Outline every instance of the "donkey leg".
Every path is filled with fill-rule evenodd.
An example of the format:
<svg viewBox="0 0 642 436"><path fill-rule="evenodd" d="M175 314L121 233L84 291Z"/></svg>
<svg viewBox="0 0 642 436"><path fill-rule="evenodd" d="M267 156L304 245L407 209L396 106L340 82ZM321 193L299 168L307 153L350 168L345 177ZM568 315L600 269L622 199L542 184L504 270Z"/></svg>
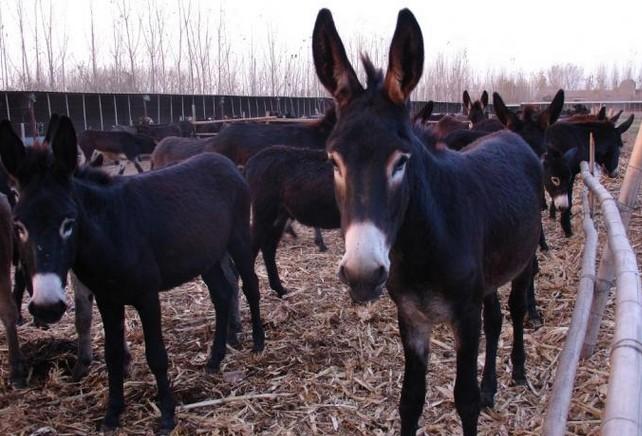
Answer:
<svg viewBox="0 0 642 436"><path fill-rule="evenodd" d="M543 224L540 220L540 231L539 246L542 251L548 251L549 247L546 241L546 237L544 231Z"/></svg>
<svg viewBox="0 0 642 436"><path fill-rule="evenodd" d="M17 324L20 325L24 323L24 320L21 314L21 307L26 287L26 283L24 271L22 265L19 260L16 264L14 272L14 286L13 293L14 301L16 306L17 314Z"/></svg>
<svg viewBox="0 0 642 436"><path fill-rule="evenodd" d="M549 208L549 218L551 219L555 219L556 217L556 208L554 202L551 201Z"/></svg>
<svg viewBox="0 0 642 436"><path fill-rule="evenodd" d="M533 277L530 281L527 292L527 303L528 321L527 323L530 328L536 329L542 326L543 322L540 314L537 308L537 304L535 296L534 278L539 271L539 265L536 255L533 260L533 264L532 277Z"/></svg>
<svg viewBox="0 0 642 436"><path fill-rule="evenodd" d="M568 208L562 211L561 216L560 222L563 229L566 237L570 237L573 235L571 221L572 192L572 190L574 183L574 178L570 181L570 186L567 194L568 198Z"/></svg>
<svg viewBox="0 0 642 436"><path fill-rule="evenodd" d="M239 306L239 291L238 284L239 274L228 252L221 263L223 271L227 280L231 285L233 289L233 294L230 303L230 315L228 329L227 343L232 346L238 346L240 343L239 338L239 334L242 330Z"/></svg>
<svg viewBox="0 0 642 436"><path fill-rule="evenodd" d="M242 280L242 288L249 305L252 323L253 347L253 351L258 352L264 349L265 336L260 313L260 296L258 279L255 273L249 232L245 231L236 231L230 243L228 249L231 256Z"/></svg>
<svg viewBox="0 0 642 436"><path fill-rule="evenodd" d="M315 234L314 238L314 242L315 244L318 248L320 252L326 252L328 249L324 242L322 234L320 228L316 227L314 229L314 234Z"/></svg>
<svg viewBox="0 0 642 436"><path fill-rule="evenodd" d="M144 171L140 163L140 156L136 156L129 160L134 164L134 165L138 172L139 173L143 173Z"/></svg>
<svg viewBox="0 0 642 436"><path fill-rule="evenodd" d="M527 293L532 282L533 278L533 271L534 263L530 262L523 272L512 281L512 286L509 301L509 306L513 328L513 344L511 356L512 366L513 364L512 377L515 383L519 385L523 385L527 383L526 377L525 362L526 357L525 353L523 331L524 333L524 317L526 313L527 297Z"/></svg>
<svg viewBox="0 0 642 436"><path fill-rule="evenodd" d="M233 289L231 285L226 278L222 268L220 264L216 264L201 276L209 290L210 296L215 308L216 316L214 338L208 362L206 366L206 370L211 373L218 371L226 352L226 345L227 333L230 311L230 300L232 299Z"/></svg>
<svg viewBox="0 0 642 436"><path fill-rule="evenodd" d="M18 339L16 326L18 315L15 303L11 297L11 286L9 274L8 270L6 277L0 277L0 317L5 329L7 339L10 369L10 380L14 387L18 388L22 388L26 387L26 380L27 372L25 362L20 349Z"/></svg>
<svg viewBox="0 0 642 436"><path fill-rule="evenodd" d="M280 279L276 262L276 251L282 235L284 227L287 221L287 217L278 217L273 226L265 234L261 249L263 256L268 276L270 288L273 289L280 298L287 293L287 290L284 288Z"/></svg>
<svg viewBox="0 0 642 436"><path fill-rule="evenodd" d="M161 322L161 311L159 298L157 293L149 293L144 298L136 307L141 319L145 341L145 352L148 365L155 377L157 385L161 414L160 431L163 434L168 434L175 426L175 402L171 390L167 373L168 367L168 358L162 335Z"/></svg>
<svg viewBox="0 0 642 436"><path fill-rule="evenodd" d="M454 327L457 344L457 370L454 394L456 409L461 419L464 436L472 436L477 434L477 424L480 411L480 390L477 378L477 361L481 324L481 308L475 304L471 303L466 307L456 311Z"/></svg>
<svg viewBox="0 0 642 436"><path fill-rule="evenodd" d="M432 326L426 317L421 316L416 307L408 307L403 303L398 305L398 321L400 334L404 351L404 374L399 409L401 421L401 436L415 436L419 419L422 413L425 400L426 386L426 372L430 348L430 341Z"/></svg>
<svg viewBox="0 0 642 436"><path fill-rule="evenodd" d="M77 360L72 371L72 381L78 381L85 377L89 371L89 367L93 359L91 334L93 295L89 289L82 283L78 279L74 273L70 272L71 283L74 289L75 315L75 324L78 336L78 341Z"/></svg>
<svg viewBox="0 0 642 436"><path fill-rule="evenodd" d="M119 426L119 416L123 412L125 405L123 386L124 376L123 366L124 360L124 306L120 304L114 304L97 298L97 305L102 317L105 336L105 360L107 365L109 389L107 410L102 425L104 431L109 431L114 429Z"/></svg>
<svg viewBox="0 0 642 436"><path fill-rule="evenodd" d="M502 318L500 303L496 291L485 297L483 305L483 325L486 338L486 353L482 380L481 385L481 407L487 407L492 408L494 405L494 397L497 390L496 367L496 360L499 336L501 332Z"/></svg>

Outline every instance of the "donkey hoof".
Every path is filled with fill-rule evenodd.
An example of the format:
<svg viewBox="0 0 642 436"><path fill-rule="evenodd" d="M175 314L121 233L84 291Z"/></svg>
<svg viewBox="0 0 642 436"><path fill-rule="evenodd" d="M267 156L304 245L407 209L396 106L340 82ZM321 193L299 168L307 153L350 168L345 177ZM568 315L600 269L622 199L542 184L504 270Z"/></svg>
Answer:
<svg viewBox="0 0 642 436"><path fill-rule="evenodd" d="M220 368L220 362L218 363L214 363L208 362L205 369L207 374L215 374L219 372Z"/></svg>
<svg viewBox="0 0 642 436"><path fill-rule="evenodd" d="M157 434L165 436L165 435L169 435L176 426L175 421L173 417L172 417L161 419L161 424L159 430Z"/></svg>
<svg viewBox="0 0 642 436"><path fill-rule="evenodd" d="M521 373L516 374L514 373L512 377L514 385L517 386L526 386L527 384L527 380L525 374Z"/></svg>
<svg viewBox="0 0 642 436"><path fill-rule="evenodd" d="M254 335L253 340L254 345L253 346L252 351L256 353L262 352L264 350L265 346L265 335L263 331L261 331L261 332Z"/></svg>
<svg viewBox="0 0 642 436"><path fill-rule="evenodd" d="M323 245L318 245L318 248L319 252L324 252L328 251L328 250L327 246Z"/></svg>
<svg viewBox="0 0 642 436"><path fill-rule="evenodd" d="M236 347L240 346L241 342L239 338L239 334L237 333L228 333L227 340L227 344L232 347Z"/></svg>
<svg viewBox="0 0 642 436"><path fill-rule="evenodd" d="M100 432L111 435L111 434L115 434L119 426L119 420L118 415L114 416L108 413L104 418L100 428Z"/></svg>
<svg viewBox="0 0 642 436"><path fill-rule="evenodd" d="M28 386L26 381L26 377L24 375L21 375L17 376L11 376L10 379L11 385L16 389L24 389Z"/></svg>
<svg viewBox="0 0 642 436"><path fill-rule="evenodd" d="M24 317L23 319L22 315L18 315L16 322L16 325L19 326L23 325L25 322Z"/></svg>
<svg viewBox="0 0 642 436"><path fill-rule="evenodd" d="M72 370L72 381L74 382L78 382L88 375L89 371L89 365L81 362L77 361Z"/></svg>
<svg viewBox="0 0 642 436"><path fill-rule="evenodd" d="M272 289L278 294L276 295L280 298L281 298L288 293L288 290L285 288L281 287L277 288L276 287Z"/></svg>
<svg viewBox="0 0 642 436"><path fill-rule="evenodd" d="M549 247L547 243L545 242L544 242L540 244L540 250L544 252L545 252L549 251Z"/></svg>
<svg viewBox="0 0 642 436"><path fill-rule="evenodd" d="M481 408L487 408L492 409L494 406L494 393L490 392L483 392L482 390L480 398L480 404Z"/></svg>
<svg viewBox="0 0 642 436"><path fill-rule="evenodd" d="M543 321L541 317L539 315L535 316L531 316L529 315L525 321L525 327L532 330L537 330L543 326Z"/></svg>

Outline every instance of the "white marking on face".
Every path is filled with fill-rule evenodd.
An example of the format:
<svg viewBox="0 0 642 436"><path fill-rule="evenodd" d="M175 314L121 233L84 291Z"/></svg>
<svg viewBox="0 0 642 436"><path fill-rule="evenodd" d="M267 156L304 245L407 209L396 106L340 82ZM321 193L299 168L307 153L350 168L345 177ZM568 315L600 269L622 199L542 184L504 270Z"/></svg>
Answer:
<svg viewBox="0 0 642 436"><path fill-rule="evenodd" d="M410 157L410 153L404 153L400 151L394 151L388 160L386 167L386 172L388 183L390 187L395 187L399 185L403 179L406 170L407 162Z"/></svg>
<svg viewBox="0 0 642 436"><path fill-rule="evenodd" d="M553 201L556 208L562 210L568 209L569 205L568 200L568 196L565 194L561 195L558 195L553 198Z"/></svg>
<svg viewBox="0 0 642 436"><path fill-rule="evenodd" d="M59 231L59 233L62 239L68 239L71 235L73 231L73 228L75 221L73 218L65 218L61 224Z"/></svg>
<svg viewBox="0 0 642 436"><path fill-rule="evenodd" d="M557 177L553 176L552 178L551 176L551 181L554 186L560 186L560 179Z"/></svg>
<svg viewBox="0 0 642 436"><path fill-rule="evenodd" d="M379 268L383 266L387 272L390 266L389 253L390 248L387 242L385 234L371 222L358 222L350 225L347 230L345 236L345 252L341 262L341 266L348 270L351 276L360 277L368 275Z"/></svg>
<svg viewBox="0 0 642 436"><path fill-rule="evenodd" d="M39 273L34 275L32 280L33 290L33 295L30 301L36 305L50 305L65 301L65 292L60 278L57 274L51 273Z"/></svg>
<svg viewBox="0 0 642 436"><path fill-rule="evenodd" d="M28 231L22 222L18 221L14 221L14 226L18 234L19 239L24 243L25 242L29 239L29 235Z"/></svg>

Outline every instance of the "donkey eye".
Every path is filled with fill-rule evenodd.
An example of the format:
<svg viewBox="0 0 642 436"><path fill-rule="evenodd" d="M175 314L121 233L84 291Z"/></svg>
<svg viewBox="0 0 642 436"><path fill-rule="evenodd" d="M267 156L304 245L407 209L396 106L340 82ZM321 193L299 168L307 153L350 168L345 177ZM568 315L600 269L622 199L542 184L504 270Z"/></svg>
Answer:
<svg viewBox="0 0 642 436"><path fill-rule="evenodd" d="M393 169L393 174L397 173L403 170L409 158L407 155L402 155L395 163Z"/></svg>
<svg viewBox="0 0 642 436"><path fill-rule="evenodd" d="M560 179L557 177L551 177L551 182L556 186L560 186Z"/></svg>
<svg viewBox="0 0 642 436"><path fill-rule="evenodd" d="M60 232L59 230L60 235L63 239L67 239L72 233L74 224L75 224L75 220L71 218L65 218L62 223L60 227Z"/></svg>
<svg viewBox="0 0 642 436"><path fill-rule="evenodd" d="M22 242L26 242L29 238L29 234L26 228L23 223L19 221L15 221L14 223L14 227L18 236L18 237Z"/></svg>

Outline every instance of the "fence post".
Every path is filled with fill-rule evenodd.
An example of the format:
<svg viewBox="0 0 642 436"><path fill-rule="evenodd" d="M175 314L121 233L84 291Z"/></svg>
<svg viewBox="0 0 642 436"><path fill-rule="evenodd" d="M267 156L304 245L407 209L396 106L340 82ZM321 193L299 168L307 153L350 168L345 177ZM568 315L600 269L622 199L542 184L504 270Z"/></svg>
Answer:
<svg viewBox="0 0 642 436"><path fill-rule="evenodd" d="M602 251L596 282L593 302L582 354L583 359L592 356L596 344L600 326L610 289L614 286L615 276L615 268L613 262L613 255L608 244ZM632 212L635 206L642 180L642 126L641 124L635 142L618 199L618 206L625 229L628 228Z"/></svg>

